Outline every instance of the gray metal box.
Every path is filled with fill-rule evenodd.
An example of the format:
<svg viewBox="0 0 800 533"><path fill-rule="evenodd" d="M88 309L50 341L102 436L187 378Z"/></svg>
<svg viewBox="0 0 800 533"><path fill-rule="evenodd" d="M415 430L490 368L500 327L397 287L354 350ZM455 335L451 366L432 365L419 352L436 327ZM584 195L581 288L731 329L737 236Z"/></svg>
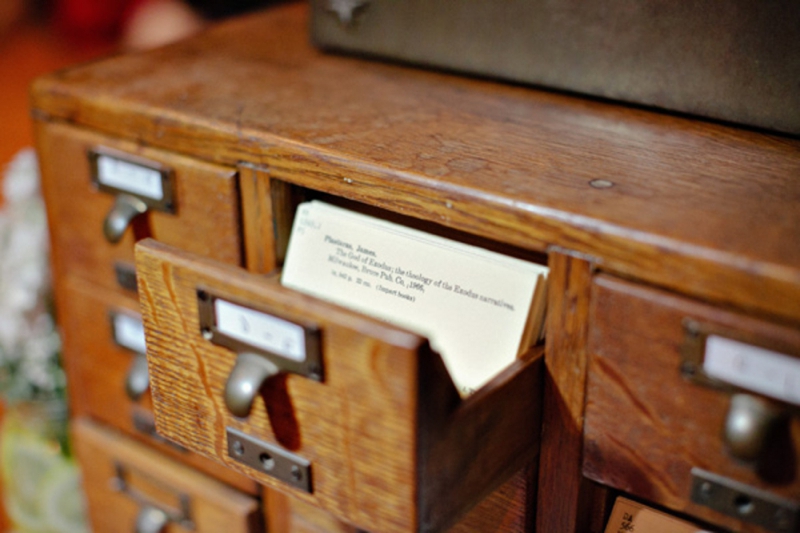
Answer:
<svg viewBox="0 0 800 533"><path fill-rule="evenodd" d="M800 0L312 0L312 35L316 44L323 48L368 55L609 98L800 135Z"/></svg>

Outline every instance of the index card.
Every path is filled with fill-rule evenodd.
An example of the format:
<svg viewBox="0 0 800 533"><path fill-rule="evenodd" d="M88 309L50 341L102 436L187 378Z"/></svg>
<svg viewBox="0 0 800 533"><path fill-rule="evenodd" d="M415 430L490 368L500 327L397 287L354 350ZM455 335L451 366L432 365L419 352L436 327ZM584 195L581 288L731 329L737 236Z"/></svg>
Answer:
<svg viewBox="0 0 800 533"><path fill-rule="evenodd" d="M439 352L458 390L464 397L482 386L516 359L528 321L529 311L537 283L546 278L547 267L420 231L314 200L298 207L282 275L282 285L387 321L427 337L435 350Z"/></svg>

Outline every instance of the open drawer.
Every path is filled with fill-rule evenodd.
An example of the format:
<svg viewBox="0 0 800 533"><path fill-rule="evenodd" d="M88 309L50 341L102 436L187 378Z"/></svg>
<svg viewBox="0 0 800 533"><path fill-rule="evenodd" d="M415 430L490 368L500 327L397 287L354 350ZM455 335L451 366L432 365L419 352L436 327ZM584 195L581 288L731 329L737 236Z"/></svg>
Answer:
<svg viewBox="0 0 800 533"><path fill-rule="evenodd" d="M531 350L469 398L462 400L453 384L439 355L431 351L426 339L380 321L284 288L277 278L265 278L149 240L137 244L136 259L157 430L166 437L252 477L266 486L283 490L325 509L348 523L370 531L443 531L498 485L536 457L539 449L543 347ZM223 340L215 316L209 319L209 302L225 302L285 321L302 332L307 352L267 380L246 412L232 413L228 380L239 359L250 352L247 345ZM225 306L210 305L215 313Z"/></svg>

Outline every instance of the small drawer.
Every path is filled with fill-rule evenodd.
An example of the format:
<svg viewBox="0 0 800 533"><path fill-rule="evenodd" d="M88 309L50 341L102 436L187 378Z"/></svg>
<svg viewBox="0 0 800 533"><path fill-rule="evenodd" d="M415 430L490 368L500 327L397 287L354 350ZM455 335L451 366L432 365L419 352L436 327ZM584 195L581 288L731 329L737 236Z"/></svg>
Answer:
<svg viewBox="0 0 800 533"><path fill-rule="evenodd" d="M151 241L137 244L137 264L157 429L167 437L252 478L322 508L350 524L369 531L443 531L502 482L536 458L539 448L543 348L532 349L470 398L461 400L438 354L431 352L427 340L383 322L281 287L277 279L258 276ZM226 386L233 369L249 357L247 347L212 342L216 334L206 323L207 303L214 298L270 315L301 329L307 342L304 362L281 369L260 388L249 412L241 413L226 400Z"/></svg>
<svg viewBox="0 0 800 533"><path fill-rule="evenodd" d="M90 522L95 533L141 532L150 531L168 532L193 531L200 533L260 533L264 531L261 507L259 500L177 463L148 448L84 419L78 419L73 424L72 434L76 453L83 475L83 485L87 498Z"/></svg>
<svg viewBox="0 0 800 533"><path fill-rule="evenodd" d="M800 391L800 381L790 382L800 366L800 330L719 308L602 275L594 278L589 341L590 361L586 409L583 472L591 479L667 507L737 531L793 531L800 526L800 412L793 391ZM733 372L732 376L720 375L719 364Z"/></svg>
<svg viewBox="0 0 800 533"><path fill-rule="evenodd" d="M51 226L55 275L79 276L107 288L135 290L133 247L134 241L144 237L152 237L227 263L242 264L242 250L237 177L236 170L110 138L59 123L40 124L37 132L44 192ZM148 198L148 190L138 182L158 179L155 174L167 176L165 183L158 185L166 201L161 205L147 205L144 214L134 216L124 198L133 202ZM111 243L103 232L107 219L113 220L120 237L118 242ZM100 166L114 178L109 185L98 184L94 178ZM119 161L135 163L136 167L113 167ZM97 163L97 154L105 154L110 164ZM145 169L138 175L136 169ZM126 216L132 216L128 225Z"/></svg>
<svg viewBox="0 0 800 533"><path fill-rule="evenodd" d="M154 418L149 390L148 368L141 366L145 354L138 349L145 342L137 303L129 298L107 289L99 289L79 279L66 279L59 303L69 305L69 312L62 313L63 319L61 324L72 411L76 415L87 415L106 424L113 426L177 459L202 471L250 493L257 493L257 485L245 477L171 443L155 433Z"/></svg>

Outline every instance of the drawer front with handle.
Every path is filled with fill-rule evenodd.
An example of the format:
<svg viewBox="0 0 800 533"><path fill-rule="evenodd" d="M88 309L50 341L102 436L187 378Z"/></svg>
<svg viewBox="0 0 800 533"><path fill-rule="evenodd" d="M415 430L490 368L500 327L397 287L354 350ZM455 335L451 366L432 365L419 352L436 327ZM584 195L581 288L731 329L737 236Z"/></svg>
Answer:
<svg viewBox="0 0 800 533"><path fill-rule="evenodd" d="M116 288L128 292L135 289L133 246L134 241L149 236L224 262L241 264L242 251L237 179L235 170L119 140L58 123L39 124L37 131L44 190L52 232L54 262L57 275L77 276L108 288Z"/></svg>
<svg viewBox="0 0 800 533"><path fill-rule="evenodd" d="M65 353L77 355L65 360L70 388L71 409L75 415L85 415L119 429L180 461L250 493L257 493L257 485L245 477L201 456L173 444L156 434L149 387L149 374L144 353L144 331L137 305L124 296L107 289L100 290L81 280L73 279L66 282L63 301L69 302L70 312L64 315L62 326Z"/></svg>
<svg viewBox="0 0 800 533"><path fill-rule="evenodd" d="M542 348L533 349L474 395L462 401L437 354L431 352L425 339L377 320L286 289L276 279L258 276L148 240L137 245L136 257L157 431L258 481L321 507L350 524L372 531L443 531L499 484L537 456L540 430Z"/></svg>
<svg viewBox="0 0 800 533"><path fill-rule="evenodd" d="M795 531L800 521L800 330L747 316L605 276L598 276L594 283L589 349L591 354L586 408L584 473L592 479L649 500L739 531Z"/></svg>
<svg viewBox="0 0 800 533"><path fill-rule="evenodd" d="M263 516L260 503L257 499L181 465L154 451L85 419L77 419L73 424L73 438L83 474L83 483L88 502L91 525L95 533L159 533L193 531L199 533L261 533L263 529Z"/></svg>

